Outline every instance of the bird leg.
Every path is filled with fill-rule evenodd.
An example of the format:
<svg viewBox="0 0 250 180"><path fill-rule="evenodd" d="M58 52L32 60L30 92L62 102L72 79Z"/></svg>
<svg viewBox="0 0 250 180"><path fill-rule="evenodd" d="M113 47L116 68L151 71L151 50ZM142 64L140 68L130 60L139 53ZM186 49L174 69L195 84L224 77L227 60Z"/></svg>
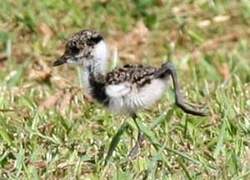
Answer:
<svg viewBox="0 0 250 180"><path fill-rule="evenodd" d="M208 113L200 109L196 109L198 108L198 106L190 103L187 103L182 95L180 91L180 88L177 76L177 73L175 68L173 64L169 62L168 62L164 64L163 64L161 68L155 73L155 77L158 78L163 78L170 75L172 79L174 87L175 93L175 102L178 107L182 109L186 113L198 116L206 116L207 114ZM136 125L138 130L138 135L136 143L130 151L128 155L128 158L132 158L133 159L137 156L138 156L140 148L143 146L143 141L145 140L145 136L141 131L139 126L136 120L137 120L137 118L136 114L132 114L132 118Z"/></svg>
<svg viewBox="0 0 250 180"><path fill-rule="evenodd" d="M169 62L166 63L164 63L160 69L155 73L155 77L158 78L163 78L169 75L171 76L173 82L175 93L175 101L176 105L180 108L185 112L189 114L191 114L199 116L206 116L207 114L208 113L200 109L198 109L193 105L189 103L185 102L185 100L180 91L180 88L177 76L177 73L175 68L173 64Z"/></svg>
<svg viewBox="0 0 250 180"><path fill-rule="evenodd" d="M134 159L135 157L139 155L140 151L141 147L142 148L144 140L145 140L145 136L144 135L141 131L139 126L136 120L137 119L137 115L135 114L133 114L132 117L133 120L136 125L136 126L138 130L138 134L137 139L135 144L130 151L128 155L128 158Z"/></svg>

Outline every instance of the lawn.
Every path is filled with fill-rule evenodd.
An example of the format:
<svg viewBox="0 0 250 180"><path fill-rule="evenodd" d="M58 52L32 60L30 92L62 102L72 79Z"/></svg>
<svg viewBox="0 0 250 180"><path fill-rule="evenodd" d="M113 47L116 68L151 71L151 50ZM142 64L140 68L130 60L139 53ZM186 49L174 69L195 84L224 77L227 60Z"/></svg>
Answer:
<svg viewBox="0 0 250 180"><path fill-rule="evenodd" d="M196 0L175 1L169 0L142 0L130 1L102 0L98 1L90 0L66 0L62 1L54 0L33 1L25 0L1 0L0 13L0 179L195 179L250 179L250 11L250 4L248 0L220 0L216 1ZM138 158L132 160L127 158L127 154L135 142L137 132L135 124L127 117L111 114L100 105L93 102L83 91L79 82L80 76L76 68L72 66L52 67L52 63L63 53L65 40L73 33L83 29L94 29L102 33L110 45L111 57L111 68L127 63L142 63L158 66L168 59L176 65L183 92L190 102L205 104L209 111L208 117L197 117L186 114L175 106L173 92L171 86L159 103L149 110L140 113L140 126L148 138ZM123 132L118 146L105 167L104 162L111 140L124 122L128 123Z"/></svg>

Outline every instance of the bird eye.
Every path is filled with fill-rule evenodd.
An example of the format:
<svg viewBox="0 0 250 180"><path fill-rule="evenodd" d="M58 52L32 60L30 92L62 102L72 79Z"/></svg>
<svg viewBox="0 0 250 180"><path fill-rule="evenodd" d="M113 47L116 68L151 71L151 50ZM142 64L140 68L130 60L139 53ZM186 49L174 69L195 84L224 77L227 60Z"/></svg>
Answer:
<svg viewBox="0 0 250 180"><path fill-rule="evenodd" d="M74 46L73 45L70 49L71 53L74 54L78 54L80 50L78 47Z"/></svg>

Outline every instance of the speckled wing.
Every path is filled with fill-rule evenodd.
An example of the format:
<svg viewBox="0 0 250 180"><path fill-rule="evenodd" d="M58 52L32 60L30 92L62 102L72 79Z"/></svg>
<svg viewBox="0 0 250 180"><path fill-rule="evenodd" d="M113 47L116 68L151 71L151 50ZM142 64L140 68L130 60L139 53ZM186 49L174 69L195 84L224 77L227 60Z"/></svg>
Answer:
<svg viewBox="0 0 250 180"><path fill-rule="evenodd" d="M137 86L135 87L140 88L147 84L151 82L151 81L154 77L154 73L158 70L155 67L139 65L134 65L128 64L120 68L114 70L110 72L106 75L106 86L105 90L107 95L111 97L119 97L127 95L131 92L132 88L132 86Z"/></svg>

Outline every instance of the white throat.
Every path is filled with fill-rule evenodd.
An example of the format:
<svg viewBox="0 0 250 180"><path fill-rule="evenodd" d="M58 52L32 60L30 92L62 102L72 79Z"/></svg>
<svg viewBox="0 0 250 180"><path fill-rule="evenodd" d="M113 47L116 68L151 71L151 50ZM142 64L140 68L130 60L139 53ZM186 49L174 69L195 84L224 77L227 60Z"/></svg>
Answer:
<svg viewBox="0 0 250 180"><path fill-rule="evenodd" d="M90 67L83 66L81 69L81 75L80 73L81 79L81 83L86 91L89 92L90 87L89 80L89 68L92 70L94 75L100 75L98 74L104 75L106 74L108 63L109 52L108 47L104 40L101 40L99 43L94 46L92 54L93 58L89 60Z"/></svg>
<svg viewBox="0 0 250 180"><path fill-rule="evenodd" d="M97 44L94 46L93 51L93 64L95 69L94 69L96 72L97 73L105 74L107 69L109 53L108 47L104 40L101 41Z"/></svg>

